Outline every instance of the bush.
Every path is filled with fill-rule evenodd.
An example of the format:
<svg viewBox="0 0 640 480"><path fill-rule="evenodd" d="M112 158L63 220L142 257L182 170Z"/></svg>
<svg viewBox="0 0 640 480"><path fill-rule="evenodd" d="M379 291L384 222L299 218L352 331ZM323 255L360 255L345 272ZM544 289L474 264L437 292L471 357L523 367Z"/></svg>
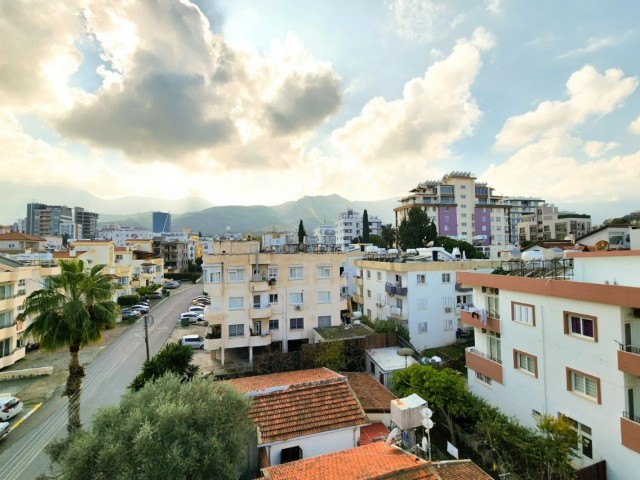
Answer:
<svg viewBox="0 0 640 480"><path fill-rule="evenodd" d="M140 298L140 295L136 294L132 294L130 295L123 295L119 297L118 297L117 301L118 305L123 306L129 306L134 305L139 302Z"/></svg>
<svg viewBox="0 0 640 480"><path fill-rule="evenodd" d="M196 272L192 273L167 273L164 275L165 279L176 280L195 283L203 274Z"/></svg>
<svg viewBox="0 0 640 480"><path fill-rule="evenodd" d="M136 288L136 292L140 295L148 295L156 290L161 286L153 284L155 285L143 286Z"/></svg>

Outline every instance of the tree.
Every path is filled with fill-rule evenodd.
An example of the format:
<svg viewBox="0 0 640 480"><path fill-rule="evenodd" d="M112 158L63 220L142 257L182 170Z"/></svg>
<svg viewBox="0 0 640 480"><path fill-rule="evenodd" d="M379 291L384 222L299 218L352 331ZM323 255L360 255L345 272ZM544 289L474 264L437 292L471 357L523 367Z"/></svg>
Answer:
<svg viewBox="0 0 640 480"><path fill-rule="evenodd" d="M403 219L398 229L398 239L400 246L404 249L424 247L431 241L435 242L437 239L437 232L435 226L431 221L427 213L421 207L412 207L409 211L407 217Z"/></svg>
<svg viewBox="0 0 640 480"><path fill-rule="evenodd" d="M129 387L133 391L138 391L144 387L148 381L155 381L167 373L171 373L178 376L183 381L191 381L198 371L199 367L192 363L193 355L193 349L187 345L181 345L179 341L165 345L155 356L144 362L141 373L135 377Z"/></svg>
<svg viewBox="0 0 640 480"><path fill-rule="evenodd" d="M388 244L386 240L381 236L373 234L370 234L368 243L372 243L373 245L378 247L381 248L387 248Z"/></svg>
<svg viewBox="0 0 640 480"><path fill-rule="evenodd" d="M370 241L370 229L369 224L368 213L366 209L365 209L363 213L362 221L363 227L363 232L362 239L363 243L369 243Z"/></svg>
<svg viewBox="0 0 640 480"><path fill-rule="evenodd" d="M396 241L396 235L397 233L395 228L393 228L391 224L387 224L382 226L381 231L381 236L384 240L386 244L382 247L391 248L395 245Z"/></svg>
<svg viewBox="0 0 640 480"><path fill-rule="evenodd" d="M298 236L299 244L303 244L305 236L307 235L304 227L303 220L300 220L299 226L298 229Z"/></svg>
<svg viewBox="0 0 640 480"><path fill-rule="evenodd" d="M408 342L410 341L410 334L408 328L401 323L392 318L385 319L381 319L374 321L365 317L361 317L361 322L374 329L375 333L396 333L400 337L401 337Z"/></svg>
<svg viewBox="0 0 640 480"><path fill-rule="evenodd" d="M80 396L84 369L79 363L78 354L81 347L99 341L104 328L113 328L119 310L117 304L111 300L116 287L111 278L101 273L105 265L96 265L86 272L82 260L60 261L61 274L47 278L45 288L34 292L27 297L24 310L19 318L31 318L32 322L25 330L24 336L32 335L44 350L55 350L68 346L70 354L69 371L64 393L68 398L68 432L72 433L80 427Z"/></svg>
<svg viewBox="0 0 640 480"><path fill-rule="evenodd" d="M442 247L450 253L455 247L459 248L461 256L464 252L466 259L481 259L486 258L482 254L478 252L474 246L468 242L460 241L447 237L437 237L436 245Z"/></svg>
<svg viewBox="0 0 640 480"><path fill-rule="evenodd" d="M315 368L325 367L335 371L341 371L345 370L347 363L346 355L345 355L343 342L339 341L334 341L330 342L323 342L316 344L313 360Z"/></svg>
<svg viewBox="0 0 640 480"><path fill-rule="evenodd" d="M438 414L438 418L446 424L450 434L451 442L455 445L454 419L463 419L473 414L475 399L467 389L465 379L460 373L448 368L440 370L428 365L413 364L407 369L394 372L392 378L399 396L403 397L415 393L427 401L430 408Z"/></svg>
<svg viewBox="0 0 640 480"><path fill-rule="evenodd" d="M247 449L253 429L249 416L250 401L228 384L198 379L184 384L174 375L166 375L153 383L148 384L138 392L128 392L122 397L120 404L99 410L94 419L90 431L79 430L76 435L54 443L46 450L60 471L58 479L138 479L142 480L183 479L238 479L237 468Z"/></svg>

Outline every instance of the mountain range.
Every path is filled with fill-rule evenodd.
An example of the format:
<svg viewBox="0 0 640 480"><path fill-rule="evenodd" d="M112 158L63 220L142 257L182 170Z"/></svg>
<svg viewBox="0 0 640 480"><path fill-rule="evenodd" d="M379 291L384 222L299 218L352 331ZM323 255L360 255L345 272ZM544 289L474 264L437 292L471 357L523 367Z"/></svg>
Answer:
<svg viewBox="0 0 640 480"><path fill-rule="evenodd" d="M227 232L237 232L296 231L301 219L308 234L320 224L333 224L338 214L350 208L361 215L366 208L370 217L377 216L385 224L394 222L393 208L398 205L398 199L394 198L376 201L351 201L338 195L306 196L298 200L274 206L218 206L181 214L172 214L172 231L180 231L184 228L205 234L219 234ZM100 214L100 224L116 223L125 226L151 227L152 212L147 212L126 215Z"/></svg>

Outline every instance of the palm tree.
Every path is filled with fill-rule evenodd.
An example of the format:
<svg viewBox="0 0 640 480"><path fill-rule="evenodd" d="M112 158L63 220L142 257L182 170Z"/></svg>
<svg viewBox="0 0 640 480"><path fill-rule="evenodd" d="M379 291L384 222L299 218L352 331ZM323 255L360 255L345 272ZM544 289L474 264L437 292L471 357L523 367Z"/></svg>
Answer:
<svg viewBox="0 0 640 480"><path fill-rule="evenodd" d="M25 335L32 335L44 350L56 350L63 347L68 347L70 352L69 373L63 395L68 396L68 432L72 433L80 428L80 393L85 370L79 363L78 355L80 348L100 340L102 329L113 327L118 313L118 306L111 299L116 287L110 277L101 273L105 265L96 265L86 272L82 260L60 261L61 274L48 278L43 289L34 292L27 297L24 310L20 317L29 317L33 320L25 330Z"/></svg>

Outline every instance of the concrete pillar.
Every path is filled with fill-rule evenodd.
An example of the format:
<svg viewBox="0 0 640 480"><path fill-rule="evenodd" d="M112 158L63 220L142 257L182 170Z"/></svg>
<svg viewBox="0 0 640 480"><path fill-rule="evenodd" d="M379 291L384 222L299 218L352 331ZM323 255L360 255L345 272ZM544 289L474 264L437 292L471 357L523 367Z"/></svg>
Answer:
<svg viewBox="0 0 640 480"><path fill-rule="evenodd" d="M253 347L251 346L249 346L249 363L252 367L253 365Z"/></svg>
<svg viewBox="0 0 640 480"><path fill-rule="evenodd" d="M224 366L225 362L225 356L224 354L225 350L222 346L220 349L220 357L221 365Z"/></svg>

